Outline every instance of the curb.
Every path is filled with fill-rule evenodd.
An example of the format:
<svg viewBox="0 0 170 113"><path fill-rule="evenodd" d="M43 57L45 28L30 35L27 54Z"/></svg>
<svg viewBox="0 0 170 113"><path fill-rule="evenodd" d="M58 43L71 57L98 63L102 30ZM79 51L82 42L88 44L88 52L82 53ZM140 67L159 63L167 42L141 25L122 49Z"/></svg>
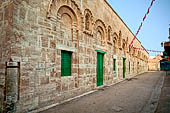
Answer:
<svg viewBox="0 0 170 113"><path fill-rule="evenodd" d="M159 99L161 94L161 90L163 86L164 80L164 76L162 76L157 83L155 87L152 92L151 96L147 103L142 110L141 113L155 113L156 110L158 105Z"/></svg>

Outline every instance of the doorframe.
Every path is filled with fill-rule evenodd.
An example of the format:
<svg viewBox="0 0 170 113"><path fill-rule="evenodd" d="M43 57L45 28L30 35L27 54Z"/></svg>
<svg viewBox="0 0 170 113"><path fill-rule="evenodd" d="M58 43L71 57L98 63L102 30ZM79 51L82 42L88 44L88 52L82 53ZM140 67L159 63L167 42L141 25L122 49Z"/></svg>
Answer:
<svg viewBox="0 0 170 113"><path fill-rule="evenodd" d="M105 58L104 54L108 53L100 50L95 50L97 53L98 55L98 53L103 54L103 83L104 83L104 56ZM97 59L96 61L96 86L98 87L102 86L104 84L100 85L98 86L97 83L97 70L98 72L97 67ZM97 55L96 56L97 58Z"/></svg>

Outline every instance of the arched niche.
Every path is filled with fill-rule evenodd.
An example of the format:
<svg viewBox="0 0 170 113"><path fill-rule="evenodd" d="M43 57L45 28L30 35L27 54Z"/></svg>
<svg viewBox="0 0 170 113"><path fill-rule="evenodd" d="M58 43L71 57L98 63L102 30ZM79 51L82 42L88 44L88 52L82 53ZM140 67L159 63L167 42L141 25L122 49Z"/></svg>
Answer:
<svg viewBox="0 0 170 113"><path fill-rule="evenodd" d="M135 55L135 49L134 48L130 48L132 49L132 54L134 58Z"/></svg>
<svg viewBox="0 0 170 113"><path fill-rule="evenodd" d="M107 40L111 45L112 43L112 30L111 26L108 26L108 31Z"/></svg>
<svg viewBox="0 0 170 113"><path fill-rule="evenodd" d="M65 29L64 28L72 30L70 29L72 29L73 21L71 17L71 16L66 13L65 13L61 15L61 28Z"/></svg>
<svg viewBox="0 0 170 113"><path fill-rule="evenodd" d="M93 18L92 13L89 9L85 9L84 14L84 31L86 31L86 33L92 34L93 22Z"/></svg>
<svg viewBox="0 0 170 113"><path fill-rule="evenodd" d="M139 51L139 57L141 60L141 51Z"/></svg>
<svg viewBox="0 0 170 113"><path fill-rule="evenodd" d="M118 45L121 50L122 48L122 33L123 32L119 31L119 36Z"/></svg>
<svg viewBox="0 0 170 113"><path fill-rule="evenodd" d="M126 41L126 50L128 54L129 52L129 38L127 36Z"/></svg>
<svg viewBox="0 0 170 113"><path fill-rule="evenodd" d="M78 26L78 21L77 17L75 13L69 6L64 5L60 7L57 14L59 15L62 20L63 15L64 17L66 14L68 18L69 17L72 21L71 20L72 23L71 24L75 23L77 28Z"/></svg>
<svg viewBox="0 0 170 113"><path fill-rule="evenodd" d="M117 53L118 43L118 37L117 33L113 33L113 41L114 53L116 54Z"/></svg>
<svg viewBox="0 0 170 113"><path fill-rule="evenodd" d="M48 19L52 19L53 21L57 21L56 20L58 17L58 15L56 15L58 11L62 6L66 6L72 9L77 16L79 21L82 22L81 18L82 16L82 14L79 6L76 1L72 0L49 0L47 7L47 17ZM60 16L59 17L60 19Z"/></svg>
<svg viewBox="0 0 170 113"><path fill-rule="evenodd" d="M104 45L104 32L102 27L100 26L98 26L96 30L97 34L96 32L97 36L97 40L98 40L100 45Z"/></svg>
<svg viewBox="0 0 170 113"><path fill-rule="evenodd" d="M72 34L77 33L78 25L78 21L77 17L75 13L69 6L64 5L60 7L57 13L58 17L59 15L60 23L60 27L63 33L64 31L64 34L67 34L66 37L65 36L61 38L66 38L72 37L71 39L73 40L77 38L78 37L73 37L74 35Z"/></svg>
<svg viewBox="0 0 170 113"><path fill-rule="evenodd" d="M96 19L94 30L96 34L97 43L102 46L104 46L106 43L106 27L104 23L103 21L102 23L102 21L98 19L97 21Z"/></svg>
<svg viewBox="0 0 170 113"><path fill-rule="evenodd" d="M124 38L122 41L122 46L125 57L126 55L126 42Z"/></svg>

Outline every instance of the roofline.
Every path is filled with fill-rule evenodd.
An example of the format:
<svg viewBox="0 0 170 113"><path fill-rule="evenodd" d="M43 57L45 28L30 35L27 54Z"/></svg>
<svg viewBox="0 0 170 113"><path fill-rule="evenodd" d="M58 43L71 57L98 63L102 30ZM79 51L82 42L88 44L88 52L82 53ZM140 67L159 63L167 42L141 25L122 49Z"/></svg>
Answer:
<svg viewBox="0 0 170 113"><path fill-rule="evenodd" d="M121 18L115 11L109 3L105 0L104 0L105 2L112 10L119 18L128 29L133 35L134 36L135 36L131 30L130 29ZM146 50L143 46L138 38L136 36L136 38L145 50L149 55L148 51L146 51Z"/></svg>
<svg viewBox="0 0 170 113"><path fill-rule="evenodd" d="M143 45L141 43L141 45L148 54L150 53L145 49Z"/></svg>

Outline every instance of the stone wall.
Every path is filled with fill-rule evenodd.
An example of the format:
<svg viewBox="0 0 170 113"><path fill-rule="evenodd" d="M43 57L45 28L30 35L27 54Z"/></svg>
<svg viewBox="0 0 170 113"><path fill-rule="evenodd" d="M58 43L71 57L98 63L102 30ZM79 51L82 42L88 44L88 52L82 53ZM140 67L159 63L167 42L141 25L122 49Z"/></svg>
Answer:
<svg viewBox="0 0 170 113"><path fill-rule="evenodd" d="M1 0L0 3L0 111L2 111L3 107L4 103L5 105L4 99L5 95L4 97L5 87L5 73L6 62L9 61L11 54L12 45L11 41L12 31L13 12L13 5L11 1L12 0Z"/></svg>
<svg viewBox="0 0 170 113"><path fill-rule="evenodd" d="M109 5L106 1L102 0L76 0L11 0L11 5L7 4L8 8L2 5L6 2L0 2L0 24L4 30L1 30L0 39L1 52L0 77L0 85L4 86L5 82L5 62L11 61L20 62L19 94L19 98L17 102L17 111L22 112L29 111L51 105L98 88L96 84L97 80L96 78L97 70L97 54L96 50L103 52L105 52L103 60L103 85L101 87L113 84L123 79L123 58L126 58L125 63L125 78L134 76L139 73L147 71L147 65L148 53L145 51L139 51L127 48L133 38L133 34L120 18ZM64 50L72 52L72 75L70 76L61 77L61 51ZM139 40L135 40L133 46L143 48ZM116 72L113 71L113 59L116 59ZM12 14L7 11L13 7ZM0 98L4 98L2 94ZM12 27L11 24L11 19L12 21Z"/></svg>

